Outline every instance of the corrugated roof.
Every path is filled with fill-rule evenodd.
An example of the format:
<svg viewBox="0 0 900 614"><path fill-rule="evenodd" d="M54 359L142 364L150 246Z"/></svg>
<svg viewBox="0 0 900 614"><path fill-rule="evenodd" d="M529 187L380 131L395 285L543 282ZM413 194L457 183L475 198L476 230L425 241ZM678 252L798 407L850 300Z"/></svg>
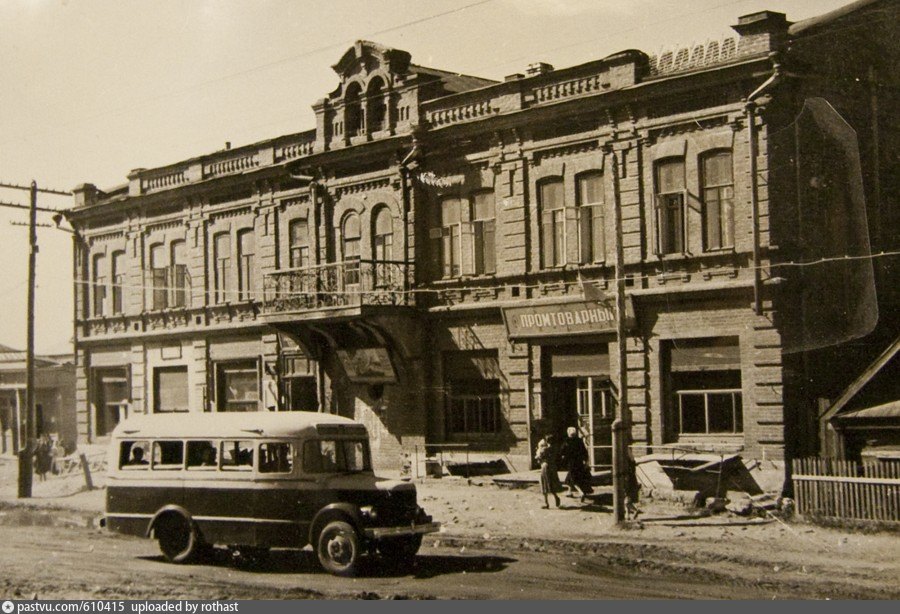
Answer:
<svg viewBox="0 0 900 614"><path fill-rule="evenodd" d="M806 35L831 24L840 19L852 14L857 11L883 2L885 0L858 0L834 10L793 24L789 27L788 31L791 36L799 36Z"/></svg>

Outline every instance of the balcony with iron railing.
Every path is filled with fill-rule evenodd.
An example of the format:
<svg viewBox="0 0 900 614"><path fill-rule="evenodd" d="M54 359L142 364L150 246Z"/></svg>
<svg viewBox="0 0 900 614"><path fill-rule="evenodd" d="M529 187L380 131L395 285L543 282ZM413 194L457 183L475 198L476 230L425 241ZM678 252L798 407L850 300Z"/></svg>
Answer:
<svg viewBox="0 0 900 614"><path fill-rule="evenodd" d="M270 315L289 313L352 309L373 306L412 306L414 301L411 289L413 282L413 264L401 261L350 259L345 261L314 266L281 270L267 275L264 280L263 313Z"/></svg>

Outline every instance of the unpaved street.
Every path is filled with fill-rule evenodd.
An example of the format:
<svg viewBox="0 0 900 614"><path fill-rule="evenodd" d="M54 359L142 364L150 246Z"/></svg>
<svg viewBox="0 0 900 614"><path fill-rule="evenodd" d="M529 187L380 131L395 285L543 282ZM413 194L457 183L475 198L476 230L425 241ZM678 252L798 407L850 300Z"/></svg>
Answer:
<svg viewBox="0 0 900 614"><path fill-rule="evenodd" d="M443 537L436 548L436 539L427 540L411 573L393 574L372 567L361 578L347 579L328 576L319 570L310 552L276 552L265 568L241 569L222 549L209 564L179 566L163 562L153 541L112 535L101 529L88 527L89 518L68 512L40 512L9 507L0 513L0 595L21 598L225 598L488 598L767 598L888 596L853 590L852 584L835 585L812 578L802 580L759 571L732 577L699 567L667 566L606 552L589 553L583 550L533 552L499 541L492 550L471 549L458 540Z"/></svg>

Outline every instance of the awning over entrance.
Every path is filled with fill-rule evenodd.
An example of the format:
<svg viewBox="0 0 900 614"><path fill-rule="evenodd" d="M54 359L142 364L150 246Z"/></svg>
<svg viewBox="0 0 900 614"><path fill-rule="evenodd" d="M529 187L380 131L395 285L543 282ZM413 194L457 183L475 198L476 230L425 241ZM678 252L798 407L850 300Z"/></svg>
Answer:
<svg viewBox="0 0 900 614"><path fill-rule="evenodd" d="M575 347L577 348L568 347L561 351L554 350L550 357L552 377L583 377L610 376L610 361L609 354L605 352L600 352L596 346Z"/></svg>
<svg viewBox="0 0 900 614"><path fill-rule="evenodd" d="M672 372L685 371L740 370L740 348L737 344L725 345L683 346L675 345L671 349L671 368Z"/></svg>
<svg viewBox="0 0 900 614"><path fill-rule="evenodd" d="M883 405L847 412L836 416L835 420L841 423L853 421L864 420L900 419L900 401L894 401Z"/></svg>

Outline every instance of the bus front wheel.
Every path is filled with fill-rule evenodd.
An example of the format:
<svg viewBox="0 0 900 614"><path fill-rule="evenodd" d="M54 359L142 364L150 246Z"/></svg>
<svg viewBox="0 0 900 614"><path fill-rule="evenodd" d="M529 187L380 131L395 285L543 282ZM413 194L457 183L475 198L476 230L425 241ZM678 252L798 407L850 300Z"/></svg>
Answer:
<svg viewBox="0 0 900 614"><path fill-rule="evenodd" d="M319 534L316 549L320 563L325 570L335 575L346 576L354 575L357 570L360 556L360 547L358 535L353 527L347 522L335 520L328 523Z"/></svg>
<svg viewBox="0 0 900 614"><path fill-rule="evenodd" d="M171 513L164 516L158 520L155 529L155 534L158 540L160 550L168 561L176 563L188 563L195 559L203 550L204 543L193 522L181 515Z"/></svg>

